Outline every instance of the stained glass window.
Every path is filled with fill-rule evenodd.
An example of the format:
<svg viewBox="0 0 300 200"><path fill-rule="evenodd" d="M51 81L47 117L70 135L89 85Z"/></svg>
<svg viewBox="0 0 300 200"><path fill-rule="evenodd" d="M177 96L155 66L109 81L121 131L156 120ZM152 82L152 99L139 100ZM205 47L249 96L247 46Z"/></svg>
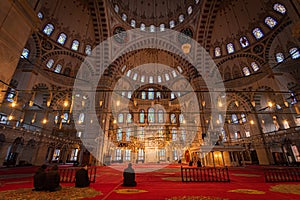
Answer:
<svg viewBox="0 0 300 200"><path fill-rule="evenodd" d="M86 45L85 52L86 55L91 55L92 54L92 50L91 45Z"/></svg>
<svg viewBox="0 0 300 200"><path fill-rule="evenodd" d="M161 32L165 31L165 24L160 24L160 30Z"/></svg>
<svg viewBox="0 0 300 200"><path fill-rule="evenodd" d="M161 76L158 76L158 83L161 83L162 81L162 80Z"/></svg>
<svg viewBox="0 0 300 200"><path fill-rule="evenodd" d="M260 28L256 28L254 29L253 30L253 34L254 36L257 40L263 37L264 35L261 29Z"/></svg>
<svg viewBox="0 0 300 200"><path fill-rule="evenodd" d="M132 123L132 114L128 113L130 114L127 114L127 123Z"/></svg>
<svg viewBox="0 0 300 200"><path fill-rule="evenodd" d="M247 47L248 45L249 47L249 42L247 38L244 36L243 35L240 39L240 43L243 48Z"/></svg>
<svg viewBox="0 0 300 200"><path fill-rule="evenodd" d="M136 73L134 73L133 80L137 80L137 78L138 74Z"/></svg>
<svg viewBox="0 0 300 200"><path fill-rule="evenodd" d="M77 51L79 47L79 41L75 40L73 40L72 44L71 49Z"/></svg>
<svg viewBox="0 0 300 200"><path fill-rule="evenodd" d="M129 149L125 149L125 159L126 161L130 161L130 156L131 158L130 154L131 156L131 150Z"/></svg>
<svg viewBox="0 0 300 200"><path fill-rule="evenodd" d="M122 15L122 20L125 21L127 20L127 16L124 12Z"/></svg>
<svg viewBox="0 0 300 200"><path fill-rule="evenodd" d="M174 78L177 77L176 71L174 70L173 69L172 74Z"/></svg>
<svg viewBox="0 0 300 200"><path fill-rule="evenodd" d="M141 82L144 83L145 81L145 76L143 74L141 77Z"/></svg>
<svg viewBox="0 0 300 200"><path fill-rule="evenodd" d="M140 28L141 31L145 31L146 29L146 27L144 23L141 23Z"/></svg>
<svg viewBox="0 0 300 200"><path fill-rule="evenodd" d="M154 25L150 25L150 32L155 32L155 26Z"/></svg>
<svg viewBox="0 0 300 200"><path fill-rule="evenodd" d="M164 111L162 110L158 110L158 121L159 123L163 123L164 121Z"/></svg>
<svg viewBox="0 0 300 200"><path fill-rule="evenodd" d="M300 53L298 49L295 47L293 49L292 47L289 51L290 55L291 55L292 59L296 59L300 57Z"/></svg>
<svg viewBox="0 0 300 200"><path fill-rule="evenodd" d="M65 113L63 114L62 123L67 123L69 118L69 114L67 113Z"/></svg>
<svg viewBox="0 0 300 200"><path fill-rule="evenodd" d="M200 0L195 0L195 3L198 4Z"/></svg>
<svg viewBox="0 0 300 200"><path fill-rule="evenodd" d="M117 14L119 11L119 6L116 4L115 3L114 9Z"/></svg>
<svg viewBox="0 0 300 200"><path fill-rule="evenodd" d="M227 46L227 50L228 54L230 54L234 52L234 50L235 52L234 47L232 43L228 43Z"/></svg>
<svg viewBox="0 0 300 200"><path fill-rule="evenodd" d="M183 72L183 71L181 67L179 66L177 66L177 68L180 74L181 73Z"/></svg>
<svg viewBox="0 0 300 200"><path fill-rule="evenodd" d="M184 15L182 14L180 15L179 16L179 22L183 22L184 20Z"/></svg>
<svg viewBox="0 0 300 200"><path fill-rule="evenodd" d="M279 63L284 61L284 57L283 53L279 52L280 53L276 53L275 57L276 55L276 61Z"/></svg>
<svg viewBox="0 0 300 200"><path fill-rule="evenodd" d="M44 27L43 31L46 35L50 36L54 30L54 26L52 24L48 24Z"/></svg>
<svg viewBox="0 0 300 200"><path fill-rule="evenodd" d="M193 10L192 6L189 6L187 10L187 12L190 16L192 14Z"/></svg>
<svg viewBox="0 0 300 200"><path fill-rule="evenodd" d="M118 117L118 123L123 123L124 119L124 118L123 114L119 114Z"/></svg>
<svg viewBox="0 0 300 200"><path fill-rule="evenodd" d="M175 95L174 92L171 92L171 99L175 99Z"/></svg>
<svg viewBox="0 0 300 200"><path fill-rule="evenodd" d="M145 114L144 110L141 110L140 113L140 117L139 115L140 119L140 121L139 119L140 123L144 123L145 121Z"/></svg>
<svg viewBox="0 0 300 200"><path fill-rule="evenodd" d="M155 121L155 117L154 112L155 112L153 108L149 108L148 111L148 121L149 123L153 123Z"/></svg>
<svg viewBox="0 0 300 200"><path fill-rule="evenodd" d="M173 20L172 19L169 23L170 28L174 28L175 26L175 21Z"/></svg>
<svg viewBox="0 0 300 200"><path fill-rule="evenodd" d="M163 128L160 128L158 131L158 136L162 138L163 136Z"/></svg>
<svg viewBox="0 0 300 200"><path fill-rule="evenodd" d="M154 82L153 77L154 76L150 76L149 79L149 83L153 83Z"/></svg>
<svg viewBox="0 0 300 200"><path fill-rule="evenodd" d="M38 15L37 15L39 19L43 19L43 17L44 17L42 12L38 12Z"/></svg>
<svg viewBox="0 0 300 200"><path fill-rule="evenodd" d="M266 17L265 19L265 23L271 28L272 28L277 25L277 21L271 17Z"/></svg>
<svg viewBox="0 0 300 200"><path fill-rule="evenodd" d="M148 99L150 99L150 100L154 99L154 89L153 88L149 88L148 91Z"/></svg>
<svg viewBox="0 0 300 200"><path fill-rule="evenodd" d="M172 128L172 140L175 141L177 140L177 132L176 128Z"/></svg>
<svg viewBox="0 0 300 200"><path fill-rule="evenodd" d="M130 141L131 131L131 129L129 128L127 128L126 133L126 141Z"/></svg>
<svg viewBox="0 0 300 200"><path fill-rule="evenodd" d="M59 73L61 72L62 66L59 64L57 64L55 69L54 72Z"/></svg>
<svg viewBox="0 0 300 200"><path fill-rule="evenodd" d="M259 67L256 62L252 62L251 65L252 68L255 72L259 70Z"/></svg>
<svg viewBox="0 0 300 200"><path fill-rule="evenodd" d="M184 116L185 115L181 114L179 116L179 122L182 124L184 121Z"/></svg>
<svg viewBox="0 0 300 200"><path fill-rule="evenodd" d="M52 68L53 64L54 64L54 60L53 59L49 59L46 65L49 69Z"/></svg>
<svg viewBox="0 0 300 200"><path fill-rule="evenodd" d="M24 48L21 55L21 58L26 58L27 60L29 56L29 52L30 52L27 48Z"/></svg>
<svg viewBox="0 0 300 200"><path fill-rule="evenodd" d="M215 50L214 55L215 53L215 57L220 57L221 55L221 51L220 47L216 47Z"/></svg>
<svg viewBox="0 0 300 200"><path fill-rule="evenodd" d="M146 92L144 90L142 93L142 99L146 99Z"/></svg>
<svg viewBox="0 0 300 200"><path fill-rule="evenodd" d="M124 65L121 70L123 73L125 71L126 67L126 65Z"/></svg>
<svg viewBox="0 0 300 200"><path fill-rule="evenodd" d="M58 38L57 41L59 44L64 45L67 38L66 34L62 33L61 33Z"/></svg>
<svg viewBox="0 0 300 200"><path fill-rule="evenodd" d="M128 98L130 99L132 95L132 92L130 90L127 95Z"/></svg>
<svg viewBox="0 0 300 200"><path fill-rule="evenodd" d="M245 76L249 76L250 75L250 71L248 67L244 67L243 70L243 72Z"/></svg>
<svg viewBox="0 0 300 200"><path fill-rule="evenodd" d="M165 74L165 77L166 81L169 81L170 78L168 74Z"/></svg>
<svg viewBox="0 0 300 200"><path fill-rule="evenodd" d="M130 77L131 74L131 70L128 70L126 74L127 77Z"/></svg>
<svg viewBox="0 0 300 200"><path fill-rule="evenodd" d="M135 28L136 26L136 22L133 18L131 21L131 27Z"/></svg>
<svg viewBox="0 0 300 200"><path fill-rule="evenodd" d="M181 132L181 136L183 141L187 140L186 139L186 133L185 129L182 129Z"/></svg>
<svg viewBox="0 0 300 200"><path fill-rule="evenodd" d="M119 128L117 130L117 141L121 141L122 139L122 130L123 129Z"/></svg>
<svg viewBox="0 0 300 200"><path fill-rule="evenodd" d="M156 98L159 99L161 98L161 94L158 90L158 92L156 92Z"/></svg>
<svg viewBox="0 0 300 200"><path fill-rule="evenodd" d="M275 5L274 3L273 9L278 12L282 14L285 14L286 13L286 9L285 6L281 5L283 4L276 3Z"/></svg>
<svg viewBox="0 0 300 200"><path fill-rule="evenodd" d="M171 114L170 116L170 120L172 124L175 124L176 122L176 115L175 114Z"/></svg>
<svg viewBox="0 0 300 200"><path fill-rule="evenodd" d="M242 121L243 122L245 123L247 121L246 116L243 112L241 115Z"/></svg>
<svg viewBox="0 0 300 200"><path fill-rule="evenodd" d="M234 123L238 123L238 119L236 114L232 114L232 122Z"/></svg>

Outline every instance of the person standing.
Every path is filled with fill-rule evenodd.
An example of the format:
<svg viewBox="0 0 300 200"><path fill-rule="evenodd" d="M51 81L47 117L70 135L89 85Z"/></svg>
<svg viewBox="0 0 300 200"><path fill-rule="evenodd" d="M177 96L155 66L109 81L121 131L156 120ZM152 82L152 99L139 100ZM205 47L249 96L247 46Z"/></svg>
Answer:
<svg viewBox="0 0 300 200"><path fill-rule="evenodd" d="M88 169L87 165L83 165L82 168L77 171L75 175L75 187L88 187L90 184L89 175L88 177L88 172L87 168Z"/></svg>

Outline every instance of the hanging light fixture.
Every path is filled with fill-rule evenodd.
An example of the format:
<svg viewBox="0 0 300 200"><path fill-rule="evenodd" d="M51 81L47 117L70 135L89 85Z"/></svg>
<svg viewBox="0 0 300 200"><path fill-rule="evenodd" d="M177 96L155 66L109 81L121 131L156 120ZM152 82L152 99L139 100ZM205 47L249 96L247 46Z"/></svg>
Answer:
<svg viewBox="0 0 300 200"><path fill-rule="evenodd" d="M18 99L18 92L16 92L16 94L14 98L13 97L13 101L11 105L13 108L16 107Z"/></svg>
<svg viewBox="0 0 300 200"><path fill-rule="evenodd" d="M32 96L29 102L29 106L32 107L34 105L34 101L36 92L35 91L32 95Z"/></svg>
<svg viewBox="0 0 300 200"><path fill-rule="evenodd" d="M50 92L50 95L47 101L47 107L50 107L52 99L52 92Z"/></svg>

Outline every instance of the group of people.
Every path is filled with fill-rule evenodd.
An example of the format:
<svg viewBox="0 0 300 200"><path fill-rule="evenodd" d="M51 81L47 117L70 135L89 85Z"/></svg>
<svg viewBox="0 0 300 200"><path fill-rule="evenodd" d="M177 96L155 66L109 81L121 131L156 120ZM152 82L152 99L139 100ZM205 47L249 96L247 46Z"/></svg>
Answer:
<svg viewBox="0 0 300 200"><path fill-rule="evenodd" d="M58 171L58 166L54 165L51 169L47 171L47 165L42 165L42 166L38 168L34 176L34 191L51 191L49 192L58 191L62 189L60 185L60 175ZM90 184L90 182L87 169L87 165L85 165L75 173L75 187L88 187Z"/></svg>

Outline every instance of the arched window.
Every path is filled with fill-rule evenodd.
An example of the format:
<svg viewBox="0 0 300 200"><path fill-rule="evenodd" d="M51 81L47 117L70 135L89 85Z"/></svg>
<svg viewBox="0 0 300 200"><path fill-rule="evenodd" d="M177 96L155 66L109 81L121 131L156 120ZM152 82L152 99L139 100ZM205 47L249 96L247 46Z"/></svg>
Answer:
<svg viewBox="0 0 300 200"><path fill-rule="evenodd" d="M91 55L92 54L92 50L91 45L86 45L85 50L85 54L87 55Z"/></svg>
<svg viewBox="0 0 300 200"><path fill-rule="evenodd" d="M43 19L44 17L43 13L42 12L38 12L38 15L37 15L39 19Z"/></svg>
<svg viewBox="0 0 300 200"><path fill-rule="evenodd" d="M67 123L69 119L69 113L65 113L63 114L62 123Z"/></svg>
<svg viewBox="0 0 300 200"><path fill-rule="evenodd" d="M154 108L149 108L148 111L148 122L150 123L154 123L155 119L154 111L155 113Z"/></svg>
<svg viewBox="0 0 300 200"><path fill-rule="evenodd" d="M119 128L117 130L117 141L122 141L122 130L123 129Z"/></svg>
<svg viewBox="0 0 300 200"><path fill-rule="evenodd" d="M158 92L156 92L156 97L157 99L161 99L161 94L158 90Z"/></svg>
<svg viewBox="0 0 300 200"><path fill-rule="evenodd" d="M127 16L124 12L122 15L122 20L125 21L127 20Z"/></svg>
<svg viewBox="0 0 300 200"><path fill-rule="evenodd" d="M78 123L80 124L84 122L84 116L85 118L84 113L80 113L79 117L78 118Z"/></svg>
<svg viewBox="0 0 300 200"><path fill-rule="evenodd" d="M161 161L165 161L166 159L166 150L164 149L160 149L159 152L159 160Z"/></svg>
<svg viewBox="0 0 300 200"><path fill-rule="evenodd" d="M49 23L50 24L48 24L44 27L43 31L46 35L50 36L54 30L54 26L53 25Z"/></svg>
<svg viewBox="0 0 300 200"><path fill-rule="evenodd" d="M132 92L130 90L127 95L128 98L130 99L132 95Z"/></svg>
<svg viewBox="0 0 300 200"><path fill-rule="evenodd" d="M131 131L131 129L129 128L127 128L126 133L126 141L130 141Z"/></svg>
<svg viewBox="0 0 300 200"><path fill-rule="evenodd" d="M153 88L149 88L148 91L148 98L149 100L153 100L154 98L154 89Z"/></svg>
<svg viewBox="0 0 300 200"><path fill-rule="evenodd" d="M170 120L172 124L175 124L176 122L176 115L175 114L171 114L170 116Z"/></svg>
<svg viewBox="0 0 300 200"><path fill-rule="evenodd" d="M145 81L145 75L142 75L141 78L141 82L144 83Z"/></svg>
<svg viewBox="0 0 300 200"><path fill-rule="evenodd" d="M126 74L127 77L130 77L131 74L131 70L128 70Z"/></svg>
<svg viewBox="0 0 300 200"><path fill-rule="evenodd" d="M27 60L29 56L29 52L30 52L27 48L24 48L21 55L21 58L26 58Z"/></svg>
<svg viewBox="0 0 300 200"><path fill-rule="evenodd" d="M135 28L136 26L136 21L133 19L132 18L130 25L131 23L131 27Z"/></svg>
<svg viewBox="0 0 300 200"><path fill-rule="evenodd" d="M262 38L264 35L261 29L259 28L255 28L255 30L254 28L252 32L254 36L257 40L258 40Z"/></svg>
<svg viewBox="0 0 300 200"><path fill-rule="evenodd" d="M232 122L236 124L238 123L238 119L236 114L232 114Z"/></svg>
<svg viewBox="0 0 300 200"><path fill-rule="evenodd" d="M64 45L66 41L67 37L66 34L62 33L61 33L58 38L57 41L59 44Z"/></svg>
<svg viewBox="0 0 300 200"><path fill-rule="evenodd" d="M181 73L183 72L183 71L181 67L179 66L177 66L177 68L180 74Z"/></svg>
<svg viewBox="0 0 300 200"><path fill-rule="evenodd" d="M195 3L198 4L200 0L195 0Z"/></svg>
<svg viewBox="0 0 300 200"><path fill-rule="evenodd" d="M169 75L167 74L165 74L165 77L166 81L169 81L170 79Z"/></svg>
<svg viewBox="0 0 300 200"><path fill-rule="evenodd" d="M293 49L292 47L289 51L290 55L291 55L292 59L296 59L300 57L300 53L298 49L295 47Z"/></svg>
<svg viewBox="0 0 300 200"><path fill-rule="evenodd" d="M250 71L248 67L244 67L243 70L243 72L245 76L249 76L250 75Z"/></svg>
<svg viewBox="0 0 300 200"><path fill-rule="evenodd" d="M232 43L228 43L227 46L227 50L228 54L234 53L235 49L234 51L234 47Z"/></svg>
<svg viewBox="0 0 300 200"><path fill-rule="evenodd" d="M126 65L124 65L121 70L123 73L125 71L126 67Z"/></svg>
<svg viewBox="0 0 300 200"><path fill-rule="evenodd" d="M162 81L162 80L161 76L158 76L158 83L161 83Z"/></svg>
<svg viewBox="0 0 300 200"><path fill-rule="evenodd" d="M150 76L149 79L149 83L152 84L154 82L153 77L154 76Z"/></svg>
<svg viewBox="0 0 300 200"><path fill-rule="evenodd" d="M132 114L128 113L130 114L127 114L127 123L132 123Z"/></svg>
<svg viewBox="0 0 300 200"><path fill-rule="evenodd" d="M244 123L247 121L246 116L243 112L241 115L242 121Z"/></svg>
<svg viewBox="0 0 300 200"><path fill-rule="evenodd" d="M271 28L275 27L277 25L277 21L271 17L266 17L265 19L265 23Z"/></svg>
<svg viewBox="0 0 300 200"><path fill-rule="evenodd" d="M119 11L119 6L116 4L115 3L114 9L117 14Z"/></svg>
<svg viewBox="0 0 300 200"><path fill-rule="evenodd" d="M173 69L172 74L174 78L177 77L176 71L174 70Z"/></svg>
<svg viewBox="0 0 300 200"><path fill-rule="evenodd" d="M172 19L169 23L170 28L174 28L175 26L175 21L173 20Z"/></svg>
<svg viewBox="0 0 300 200"><path fill-rule="evenodd" d="M216 47L214 52L215 56L216 57L220 57L221 55L221 51L220 47Z"/></svg>
<svg viewBox="0 0 300 200"><path fill-rule="evenodd" d="M59 73L61 72L62 68L63 67L59 64L57 64L55 69L54 72Z"/></svg>
<svg viewBox="0 0 300 200"><path fill-rule="evenodd" d="M172 128L172 140L175 141L177 140L177 132L176 128Z"/></svg>
<svg viewBox="0 0 300 200"><path fill-rule="evenodd" d="M175 95L174 92L171 92L171 100L174 99L175 99Z"/></svg>
<svg viewBox="0 0 300 200"><path fill-rule="evenodd" d="M284 5L277 3L275 5L274 3L273 9L278 12L282 14L285 14L286 13L286 9Z"/></svg>
<svg viewBox="0 0 300 200"><path fill-rule="evenodd" d="M77 51L79 47L79 41L75 40L73 40L72 44L71 49Z"/></svg>
<svg viewBox="0 0 300 200"><path fill-rule="evenodd" d="M275 58L276 56L276 61L279 63L284 61L284 57L283 53L279 52L280 53L276 53Z"/></svg>
<svg viewBox="0 0 300 200"><path fill-rule="evenodd" d="M192 6L189 6L187 10L188 15L191 15L193 11L193 10Z"/></svg>
<svg viewBox="0 0 300 200"><path fill-rule="evenodd" d="M186 141L186 130L185 129L181 129L181 137L184 142Z"/></svg>
<svg viewBox="0 0 300 200"><path fill-rule="evenodd" d="M52 68L53 64L54 64L54 60L53 59L49 59L46 65L49 69Z"/></svg>
<svg viewBox="0 0 300 200"><path fill-rule="evenodd" d="M160 30L161 32L165 31L165 24L160 24Z"/></svg>
<svg viewBox="0 0 300 200"><path fill-rule="evenodd" d="M124 119L124 116L121 112L118 116L118 123L123 123Z"/></svg>
<svg viewBox="0 0 300 200"><path fill-rule="evenodd" d="M140 118L139 119L140 123L144 123L145 121L145 111L144 110L140 110L140 115L139 113L140 117L139 115Z"/></svg>
<svg viewBox="0 0 300 200"><path fill-rule="evenodd" d="M184 115L182 114L179 115L179 120L180 124L183 124L184 122Z"/></svg>
<svg viewBox="0 0 300 200"><path fill-rule="evenodd" d="M141 23L140 28L141 31L145 31L146 29L146 27L144 23Z"/></svg>
<svg viewBox="0 0 300 200"><path fill-rule="evenodd" d="M158 110L158 123L164 123L164 111L162 110Z"/></svg>
<svg viewBox="0 0 300 200"><path fill-rule="evenodd" d="M142 91L142 99L145 100L146 98L146 92L144 91Z"/></svg>
<svg viewBox="0 0 300 200"><path fill-rule="evenodd" d="M150 32L155 32L155 26L154 25L150 25Z"/></svg>
<svg viewBox="0 0 300 200"><path fill-rule="evenodd" d="M179 21L180 23L184 21L184 15L182 14L180 15L179 16Z"/></svg>
<svg viewBox="0 0 300 200"><path fill-rule="evenodd" d="M259 70L259 67L256 62L252 62L251 65L251 66L253 70L254 72L255 70L255 72Z"/></svg>
<svg viewBox="0 0 300 200"><path fill-rule="evenodd" d="M247 38L244 36L243 35L240 39L240 43L243 48L247 47L248 45L249 47L249 42Z"/></svg>
<svg viewBox="0 0 300 200"><path fill-rule="evenodd" d="M137 78L138 74L136 73L134 73L133 78L133 80L137 80Z"/></svg>

